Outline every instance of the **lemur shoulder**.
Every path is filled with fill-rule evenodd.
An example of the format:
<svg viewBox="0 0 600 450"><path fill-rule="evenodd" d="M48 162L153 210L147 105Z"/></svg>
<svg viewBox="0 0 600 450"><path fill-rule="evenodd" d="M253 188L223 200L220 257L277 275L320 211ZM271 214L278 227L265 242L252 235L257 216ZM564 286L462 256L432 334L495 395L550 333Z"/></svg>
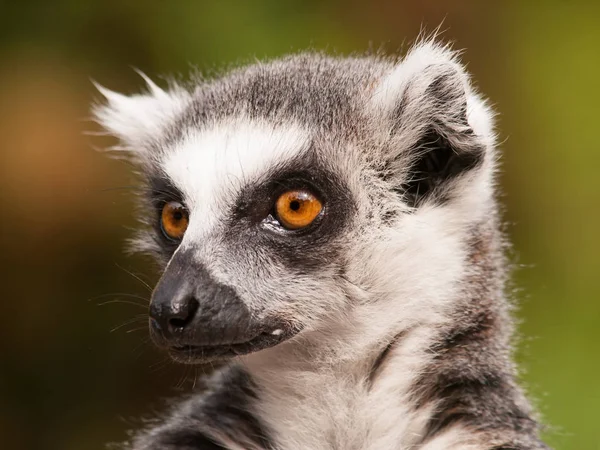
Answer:
<svg viewBox="0 0 600 450"><path fill-rule="evenodd" d="M215 80L197 80L190 86L172 84L164 91L147 78L148 90L129 97L99 87L106 100L94 107L95 119L121 142L120 148L138 165L147 186L145 225L134 243L140 250L154 254L165 270L154 291L149 308L151 336L176 360L191 364L228 359L228 364L207 380L208 388L177 405L167 416L136 435L124 449L337 450L543 449L534 413L518 385L510 351L513 322L505 289L508 267L495 194L497 158L492 110L475 90L455 51L428 39L417 44L401 60L382 56L334 57L309 52L239 68Z"/></svg>

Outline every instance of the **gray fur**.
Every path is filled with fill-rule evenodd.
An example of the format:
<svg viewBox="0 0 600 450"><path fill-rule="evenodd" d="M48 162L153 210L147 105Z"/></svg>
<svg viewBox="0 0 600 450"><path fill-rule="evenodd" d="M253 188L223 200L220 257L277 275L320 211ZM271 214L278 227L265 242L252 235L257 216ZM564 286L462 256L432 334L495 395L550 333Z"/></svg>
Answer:
<svg viewBox="0 0 600 450"><path fill-rule="evenodd" d="M504 288L508 270L494 193L496 158L492 113L475 91L455 52L428 40L418 44L401 61L379 56L344 58L307 53L240 68L216 80L197 80L188 87L172 86L166 93L149 81L149 93L128 98L101 88L109 102L95 108L96 119L121 141L127 155L137 162L149 183L147 227L135 241L139 249L158 256L170 281L176 264L188 283L212 283L233 292L253 322L275 336L257 351L236 357L214 377L209 391L192 396L166 418L125 445L128 449L398 449L544 449L533 412L517 383L510 342L513 322ZM291 234L279 228L270 215L273 191L302 182L319 189L325 201L325 212L310 232ZM174 197L190 209L190 225L181 243L166 242L157 223L161 205ZM203 267L201 278L180 267ZM200 331L176 342L192 345Z"/></svg>

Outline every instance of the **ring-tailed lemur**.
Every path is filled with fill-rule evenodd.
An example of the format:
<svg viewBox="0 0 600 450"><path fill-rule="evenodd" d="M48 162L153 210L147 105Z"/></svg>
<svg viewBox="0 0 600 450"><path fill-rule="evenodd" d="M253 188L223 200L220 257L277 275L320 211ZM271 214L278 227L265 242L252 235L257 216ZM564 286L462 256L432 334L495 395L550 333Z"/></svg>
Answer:
<svg viewBox="0 0 600 450"><path fill-rule="evenodd" d="M161 449L340 450L543 449L532 411L516 382L510 342L513 324L504 288L507 267L494 192L497 159L491 111L474 89L455 51L432 41L419 42L401 61L376 56L342 58L308 53L237 69L215 81L198 80L191 88L173 84L165 92L146 77L148 92L126 97L98 86L107 101L95 107L95 118L121 142L147 179L149 228L135 241L139 248L156 254L165 267L150 303L150 330L154 341L178 360L190 364L229 358L230 364L211 377L207 390L184 401L163 420L137 435L126 447L137 450Z"/></svg>

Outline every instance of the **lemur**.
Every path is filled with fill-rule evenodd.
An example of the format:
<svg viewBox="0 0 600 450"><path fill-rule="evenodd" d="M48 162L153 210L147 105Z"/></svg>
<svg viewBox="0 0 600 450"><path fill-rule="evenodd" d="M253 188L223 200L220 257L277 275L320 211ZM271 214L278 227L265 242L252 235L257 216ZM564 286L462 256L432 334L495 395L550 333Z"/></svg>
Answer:
<svg viewBox="0 0 600 450"><path fill-rule="evenodd" d="M424 39L398 60L378 54L346 57L307 52L237 68L215 80L197 79L189 85L172 82L163 90L142 73L148 87L142 95L124 96L97 85L105 99L93 108L95 120L122 142L119 146L143 173L147 224L134 241L138 249L155 255L164 268L149 304L149 327L153 341L179 363L193 364L227 361L207 382L206 389L183 400L170 413L138 433L123 447L132 450L328 450L442 450L544 450L534 412L517 383L511 349L513 321L505 287L509 267L496 196L497 154L492 110L476 91L455 50L433 39Z"/></svg>

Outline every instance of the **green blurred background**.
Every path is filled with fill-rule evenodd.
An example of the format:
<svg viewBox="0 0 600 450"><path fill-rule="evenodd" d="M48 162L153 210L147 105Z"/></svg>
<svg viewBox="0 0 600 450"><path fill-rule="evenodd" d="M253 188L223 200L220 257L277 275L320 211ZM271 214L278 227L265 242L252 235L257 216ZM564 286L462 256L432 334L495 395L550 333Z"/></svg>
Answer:
<svg viewBox="0 0 600 450"><path fill-rule="evenodd" d="M126 430L137 425L133 418L161 408L160 399L190 389L193 374L168 362L147 343L143 303L156 276L149 261L123 255L123 242L134 225L130 190L133 180L128 164L110 160L91 148L108 142L81 134L97 127L86 120L91 100L98 97L90 82L90 77L115 90L135 92L143 83L130 67L137 67L156 78L163 74L186 74L194 67L209 73L223 66L312 47L346 54L383 46L388 53L398 52L417 37L422 24L431 31L443 21L444 37L467 51L463 57L479 86L497 107L504 158L501 182L508 226L520 267L514 278L514 293L519 300L522 338L518 351L524 381L549 425L547 440L558 449L600 450L600 293L598 267L600 200L598 120L600 57L600 1L493 2L460 0L377 1L164 1L0 0L0 272L3 287L0 314L0 447L7 449L101 449L106 442L124 440ZM101 304L116 298L131 302Z"/></svg>

